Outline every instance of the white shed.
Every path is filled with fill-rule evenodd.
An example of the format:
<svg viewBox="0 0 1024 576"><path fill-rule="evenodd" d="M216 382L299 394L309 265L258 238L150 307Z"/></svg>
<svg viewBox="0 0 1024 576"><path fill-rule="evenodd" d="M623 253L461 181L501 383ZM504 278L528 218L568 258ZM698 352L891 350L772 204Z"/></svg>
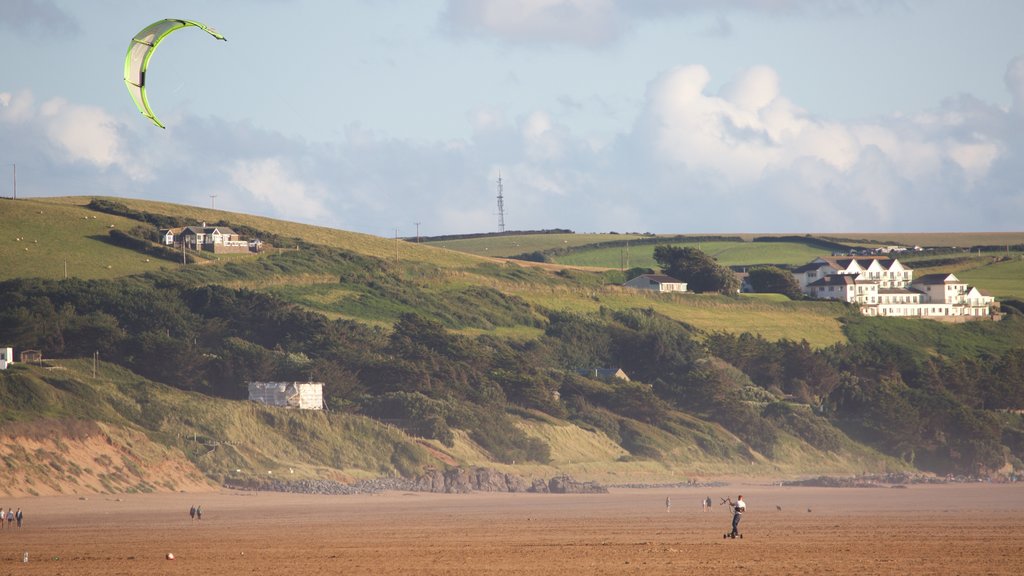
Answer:
<svg viewBox="0 0 1024 576"><path fill-rule="evenodd" d="M13 349L10 347L0 347L0 370L6 369L8 365L14 362Z"/></svg>
<svg viewBox="0 0 1024 576"><path fill-rule="evenodd" d="M323 408L323 383L315 382L248 382L249 400L273 406L311 410L318 410Z"/></svg>

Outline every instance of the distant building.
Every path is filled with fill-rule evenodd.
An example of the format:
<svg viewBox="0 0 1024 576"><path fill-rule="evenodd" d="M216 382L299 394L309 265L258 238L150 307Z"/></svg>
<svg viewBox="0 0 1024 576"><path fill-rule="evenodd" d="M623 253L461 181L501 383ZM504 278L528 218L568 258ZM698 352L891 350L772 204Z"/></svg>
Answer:
<svg viewBox="0 0 1024 576"><path fill-rule="evenodd" d="M249 400L273 406L311 410L320 410L324 407L323 394L323 383L315 382L248 382Z"/></svg>
<svg viewBox="0 0 1024 576"><path fill-rule="evenodd" d="M184 246L194 250L204 250L216 253L222 253L258 251L262 243L254 245L249 241L240 239L239 235L229 227L223 226L208 226L204 221L201 226L188 226L177 228L162 229L159 231L162 242L166 245Z"/></svg>
<svg viewBox="0 0 1024 576"><path fill-rule="evenodd" d="M19 354L20 362L25 363L37 363L37 364L42 362L42 352L38 350L24 350Z"/></svg>
<svg viewBox="0 0 1024 576"><path fill-rule="evenodd" d="M14 362L13 349L10 347L0 347L0 370L7 369L8 365L12 364Z"/></svg>
<svg viewBox="0 0 1024 576"><path fill-rule="evenodd" d="M624 286L639 289L650 290L660 292L686 292L687 288L686 283L667 275L659 274L642 274L631 279L623 284Z"/></svg>
<svg viewBox="0 0 1024 576"><path fill-rule="evenodd" d="M959 280L954 274L930 274L914 279L913 270L902 265L898 260L885 257L868 256L864 257L821 257L792 271L805 294L814 298L838 300L858 305L862 314L869 316L919 317L937 319L965 319L991 316L994 298Z"/></svg>

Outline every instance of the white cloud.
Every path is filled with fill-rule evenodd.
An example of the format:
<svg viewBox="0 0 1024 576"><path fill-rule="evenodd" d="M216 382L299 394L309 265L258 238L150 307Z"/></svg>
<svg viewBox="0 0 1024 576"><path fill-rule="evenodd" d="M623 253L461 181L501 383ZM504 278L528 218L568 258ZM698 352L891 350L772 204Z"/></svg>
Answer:
<svg viewBox="0 0 1024 576"><path fill-rule="evenodd" d="M129 166L126 156L121 151L120 138L113 118L100 108L71 104L63 99L51 99L41 105L39 111L40 117L46 121L47 133L52 143L65 152L67 160L89 162L102 169L106 169L113 165Z"/></svg>
<svg viewBox="0 0 1024 576"><path fill-rule="evenodd" d="M228 170L231 183L260 203L270 206L276 214L309 221L321 221L325 215L325 207L322 202L324 191L322 187L308 184L294 177L285 166L281 158L265 158L254 160L236 160ZM243 198L240 204L248 204Z"/></svg>

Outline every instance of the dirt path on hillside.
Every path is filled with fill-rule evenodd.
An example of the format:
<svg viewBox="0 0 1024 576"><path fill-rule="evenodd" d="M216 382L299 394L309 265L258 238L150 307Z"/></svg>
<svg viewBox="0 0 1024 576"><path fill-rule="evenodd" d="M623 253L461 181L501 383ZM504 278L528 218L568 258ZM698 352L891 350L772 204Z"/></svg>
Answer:
<svg viewBox="0 0 1024 576"><path fill-rule="evenodd" d="M727 574L1024 574L1024 485L913 486L906 489L832 489L734 485L727 488L616 490L604 495L494 494L446 495L394 493L377 496L314 496L238 493L135 495L81 499L71 497L5 499L1 504L26 510L25 528L0 530L0 574L64 574L87 575L132 574L250 574L480 575ZM742 524L745 539L723 540L730 514L717 501L741 491L750 505ZM187 511L192 504L202 504L205 513L201 522L190 521ZM699 502L708 495L717 503L712 512L703 513ZM665 496L672 497L672 512L665 512Z"/></svg>

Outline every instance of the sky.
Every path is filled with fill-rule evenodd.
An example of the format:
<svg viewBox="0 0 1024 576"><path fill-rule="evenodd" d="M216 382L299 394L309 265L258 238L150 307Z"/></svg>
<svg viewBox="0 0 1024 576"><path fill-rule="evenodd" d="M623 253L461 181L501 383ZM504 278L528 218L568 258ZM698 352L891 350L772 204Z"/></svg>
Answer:
<svg viewBox="0 0 1024 576"><path fill-rule="evenodd" d="M152 199L266 216L389 237L498 232L497 179L502 178L505 230L571 229L578 232L763 233L1021 231L1024 224L1024 2L1016 0L234 0L0 0L0 196L29 197L97 195ZM135 32L164 17L199 21L218 29L226 43L191 27L170 34L155 52L146 77L151 106L167 129L157 128L138 112L123 82L124 56Z"/></svg>

